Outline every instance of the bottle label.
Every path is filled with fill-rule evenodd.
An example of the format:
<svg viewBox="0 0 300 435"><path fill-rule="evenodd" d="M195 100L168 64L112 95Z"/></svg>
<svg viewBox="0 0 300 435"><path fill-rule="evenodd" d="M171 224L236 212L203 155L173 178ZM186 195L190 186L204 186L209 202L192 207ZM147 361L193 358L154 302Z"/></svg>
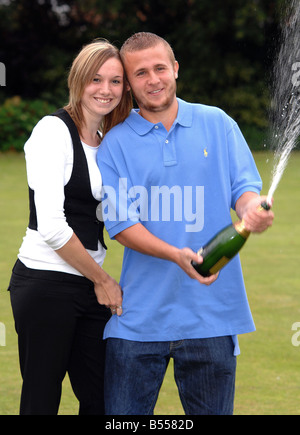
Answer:
<svg viewBox="0 0 300 435"><path fill-rule="evenodd" d="M226 257L222 257L209 271L212 275L216 274L219 270L223 268L223 267L231 260Z"/></svg>

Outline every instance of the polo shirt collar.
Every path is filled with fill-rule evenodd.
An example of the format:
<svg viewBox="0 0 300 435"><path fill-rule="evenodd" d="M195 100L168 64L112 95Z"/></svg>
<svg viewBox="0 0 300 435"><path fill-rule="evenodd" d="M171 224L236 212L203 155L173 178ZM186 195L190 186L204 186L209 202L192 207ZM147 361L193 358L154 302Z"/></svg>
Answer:
<svg viewBox="0 0 300 435"><path fill-rule="evenodd" d="M130 114L126 121L130 126L137 134L141 136L145 135L151 131L157 124L154 124L148 121L139 115L139 109L133 109ZM192 105L178 98L177 97L178 105L178 112L177 117L174 122L174 126L177 123L184 127L192 127Z"/></svg>
<svg viewBox="0 0 300 435"><path fill-rule="evenodd" d="M179 108L177 117L174 123L174 124L177 123L184 127L190 128L192 125L193 114L192 105L178 98L177 99Z"/></svg>

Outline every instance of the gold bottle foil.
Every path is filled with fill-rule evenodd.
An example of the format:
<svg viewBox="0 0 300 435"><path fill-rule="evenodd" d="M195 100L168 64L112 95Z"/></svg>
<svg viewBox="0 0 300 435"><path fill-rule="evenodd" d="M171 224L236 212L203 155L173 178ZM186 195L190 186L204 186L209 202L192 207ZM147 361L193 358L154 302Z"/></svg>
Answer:
<svg viewBox="0 0 300 435"><path fill-rule="evenodd" d="M243 219L240 221L238 221L234 223L234 227L237 232L245 239L249 238L250 232L246 230L244 221Z"/></svg>

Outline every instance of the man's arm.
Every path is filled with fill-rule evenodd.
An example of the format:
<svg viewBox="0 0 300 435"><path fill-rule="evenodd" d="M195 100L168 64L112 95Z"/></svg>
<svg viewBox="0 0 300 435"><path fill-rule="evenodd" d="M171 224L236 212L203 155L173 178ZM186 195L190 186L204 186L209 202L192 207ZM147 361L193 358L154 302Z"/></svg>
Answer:
<svg viewBox="0 0 300 435"><path fill-rule="evenodd" d="M205 278L198 274L191 264L191 260L200 263L204 260L189 248L179 249L169 244L158 238L148 231L141 223L138 223L124 230L115 236L115 238L118 242L127 247L147 255L156 257L176 263L181 269L185 271L190 278L195 279L201 284L210 285L217 279L218 274Z"/></svg>
<svg viewBox="0 0 300 435"><path fill-rule="evenodd" d="M260 206L262 202L266 201L267 197L259 195L253 192L246 192L236 201L236 212L239 218L244 220L246 229L252 232L260 233L264 231L272 225L274 218L274 214L271 210L267 211L261 208Z"/></svg>

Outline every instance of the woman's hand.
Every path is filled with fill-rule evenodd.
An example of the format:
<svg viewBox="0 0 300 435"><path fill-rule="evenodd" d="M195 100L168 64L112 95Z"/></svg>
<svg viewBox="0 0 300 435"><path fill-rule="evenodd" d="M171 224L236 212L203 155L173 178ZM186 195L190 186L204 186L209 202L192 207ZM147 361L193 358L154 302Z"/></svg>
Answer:
<svg viewBox="0 0 300 435"><path fill-rule="evenodd" d="M95 288L95 293L99 304L104 305L111 309L112 314L116 314L121 317L122 313L122 291L120 285L111 277L107 273L102 270L103 274L102 275L102 279L98 282L94 282Z"/></svg>
<svg viewBox="0 0 300 435"><path fill-rule="evenodd" d="M89 254L75 234L71 238L63 247L55 252L62 257L65 261L77 270L84 276L94 283L94 290L99 304L104 305L111 308L113 314L122 315L122 290L118 283L103 270L94 260Z"/></svg>

